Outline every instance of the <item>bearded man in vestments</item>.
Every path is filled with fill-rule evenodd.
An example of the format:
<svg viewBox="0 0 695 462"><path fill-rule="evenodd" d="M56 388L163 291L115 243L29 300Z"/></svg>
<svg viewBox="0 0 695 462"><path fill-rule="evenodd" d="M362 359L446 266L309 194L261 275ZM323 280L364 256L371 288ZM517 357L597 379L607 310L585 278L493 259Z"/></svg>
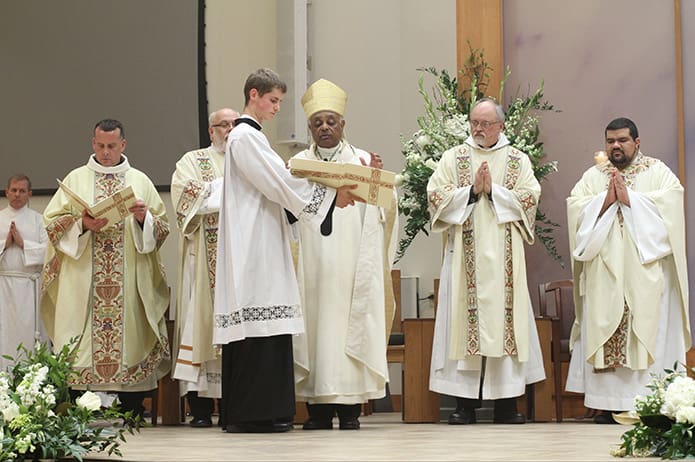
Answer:
<svg viewBox="0 0 695 462"><path fill-rule="evenodd" d="M448 424L471 424L476 422L475 408L480 407L480 398L494 400L494 423L525 424L525 416L517 411L517 397L524 393L526 385L545 379L540 347L527 285L524 245L533 243L535 215L541 190L527 155L511 146L504 134L504 111L493 99L484 98L477 101L470 113L471 136L462 144L444 153L427 186L433 232L448 232L440 281L439 306L436 318L430 376L430 389L435 392L456 396L457 408L449 417Z"/></svg>
<svg viewBox="0 0 695 462"><path fill-rule="evenodd" d="M92 144L94 151L86 165L71 171L62 182L88 203L95 203L131 185L137 200L129 209L130 214L117 223L110 223L107 219L91 217L86 210L79 210L61 188L52 197L43 214L50 242L44 267L41 305L44 322L55 349L59 349L77 337L75 369L78 375L70 381L72 389L118 392L122 410L141 416L144 410L142 403L145 392L156 388L158 380L170 370L170 352L164 316L169 303L168 288L163 267L160 261L159 249L170 231L164 205L153 184L145 174L131 167L124 153L126 142L123 125L118 120L104 119L96 124Z"/></svg>
<svg viewBox="0 0 695 462"><path fill-rule="evenodd" d="M227 432L284 432L291 429L295 408L292 335L303 332L304 325L290 243L294 231L291 224L297 221L308 221L315 231L330 234L332 224L330 217L333 209L354 204L354 197L349 192L352 187L330 188L291 175L281 157L273 150L262 131L262 123L273 118L278 111L287 87L277 74L269 69L259 69L248 77L244 86L245 108L228 137L222 201L219 218L218 251L215 290L215 312L214 343L223 346L222 357L223 416Z"/></svg>
<svg viewBox="0 0 695 462"><path fill-rule="evenodd" d="M5 193L9 205L0 212L0 299L0 370L4 371L11 363L1 356L6 355L16 356L19 343L31 350L36 340L41 340L43 330L38 312L40 275L45 253L47 238L41 214L28 207L28 201L32 194L30 178L22 173L9 177Z"/></svg>
<svg viewBox="0 0 695 462"><path fill-rule="evenodd" d="M186 395L192 417L190 427L208 427L212 425L211 417L214 409L214 398L221 398L221 359L212 341L213 329L214 291L217 251L218 214L221 202L224 168L224 153L227 136L231 130L235 119L240 115L230 108L223 108L210 114L208 132L212 143L209 147L188 152L177 162L171 185L172 200L176 214L176 224L182 235L179 246L179 272L177 298L178 302L175 349L178 353L172 377L179 380L181 394Z"/></svg>
<svg viewBox="0 0 695 462"><path fill-rule="evenodd" d="M576 319L571 334L572 353L566 390L585 394L586 407L602 410L594 419L596 423L616 423L609 411L634 410L633 400L636 395L647 395L651 374L661 374L678 362L684 365L691 342L688 306L688 287L686 263L683 188L678 179L663 162L642 153L636 124L627 118L616 118L605 129L607 159L588 169L573 189L568 200L568 225L572 257Z"/></svg>
<svg viewBox="0 0 695 462"><path fill-rule="evenodd" d="M395 203L390 210L361 203L352 207L336 210L333 215L333 232L328 236L322 236L303 223L299 223L300 239L298 265L298 278L306 330L294 339L296 395L298 400L307 402L309 418L303 425L304 430L331 429L333 417L338 414L340 429L360 429L359 417L362 403L385 396L388 373L386 357L386 324L391 322L394 310L393 291L390 274L397 235ZM382 168L381 157L350 145L344 137L346 93L333 83L321 78L308 88L302 100L313 142L310 148L297 154L295 158L367 165Z"/></svg>

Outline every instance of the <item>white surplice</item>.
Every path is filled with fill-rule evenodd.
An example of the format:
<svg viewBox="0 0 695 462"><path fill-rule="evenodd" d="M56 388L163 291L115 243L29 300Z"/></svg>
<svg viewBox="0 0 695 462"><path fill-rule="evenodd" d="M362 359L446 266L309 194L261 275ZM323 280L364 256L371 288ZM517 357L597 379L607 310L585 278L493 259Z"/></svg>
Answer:
<svg viewBox="0 0 695 462"><path fill-rule="evenodd" d="M630 166L623 170L631 207L615 202L599 217L612 168L609 161L588 170L574 188L568 201L569 228L575 286L576 321L573 327L571 343L573 349L566 390L585 394L585 405L590 408L619 411L633 409L634 396L647 394L652 373L661 374L677 361L685 364L685 354L690 345L688 313L688 295L683 208L683 189L677 178L662 162L639 153Z"/></svg>
<svg viewBox="0 0 695 462"><path fill-rule="evenodd" d="M545 379L540 347L526 280L524 242L532 243L536 208L541 191L527 155L511 147L505 136L501 135L496 145L489 149L482 149L470 138L462 145L445 152L428 184L428 197L431 205L432 229L436 232L449 232L440 279L439 306L436 319L430 376L430 389L435 392L472 399L478 398L484 357L485 362L482 392L482 399L497 399L521 396L525 391L525 385ZM487 160L493 184L490 199L482 192L477 202L468 204L474 177L483 161Z"/></svg>
<svg viewBox="0 0 695 462"><path fill-rule="evenodd" d="M356 404L383 397L388 376L386 357L386 322L392 322L386 319L385 294L387 281L384 275L389 273L395 251L396 233L392 233L396 220L387 221L384 209L358 202L355 206L335 210L333 214L333 233L324 237L305 224L299 224L300 238L298 265L298 278L303 305L306 332L294 338L295 377L297 399L314 404ZM360 159L369 165L370 153L353 147L344 140L335 151L331 160L335 162L361 164ZM321 151L329 157L331 150L320 150L313 145L310 149L298 153L295 158L322 160ZM384 242L388 235L391 242Z"/></svg>
<svg viewBox="0 0 695 462"><path fill-rule="evenodd" d="M26 206L18 210L9 206L0 212L0 355L17 356L17 346L21 343L31 350L36 339L45 340L46 336L40 319L39 304L40 275L48 239L43 223L42 215ZM13 221L24 242L24 248L15 245L6 248L6 238ZM0 356L0 370L4 370L10 362Z"/></svg>
<svg viewBox="0 0 695 462"><path fill-rule="evenodd" d="M285 334L299 334L304 328L299 293L290 246L294 231L288 220L286 210L300 220L309 223L317 233L336 196L336 190L292 176L282 160L272 149L264 133L249 124L237 121L237 125L228 135L223 194L220 208L215 296L215 315L214 344L224 344L252 337L267 337ZM258 124L249 115L242 115L253 123Z"/></svg>

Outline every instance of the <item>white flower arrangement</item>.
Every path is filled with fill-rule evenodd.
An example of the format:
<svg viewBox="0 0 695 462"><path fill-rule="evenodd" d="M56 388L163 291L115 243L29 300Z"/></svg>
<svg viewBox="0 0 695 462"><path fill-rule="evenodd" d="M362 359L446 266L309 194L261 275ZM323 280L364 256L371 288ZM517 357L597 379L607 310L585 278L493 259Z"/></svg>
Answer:
<svg viewBox="0 0 695 462"><path fill-rule="evenodd" d="M652 382L647 387L652 391L648 396L636 396L634 400L635 411L630 413L623 423L631 423L635 426L622 435L622 442L619 448L611 451L612 455L621 457L628 456L645 457L656 456L669 459L695 458L695 380L683 370L677 371L677 363L672 370L666 370L663 376L653 378ZM619 414L616 419L622 420Z"/></svg>
<svg viewBox="0 0 695 462"><path fill-rule="evenodd" d="M463 143L471 133L468 115L472 106L478 98L484 96L490 68L480 51L471 48L467 63L460 73L472 83L470 90L460 91L457 79L450 76L447 71L432 68L420 69L423 73L418 82L418 90L423 98L425 114L417 119L419 128L410 138L401 138L402 152L405 158L404 168L396 179L396 185L401 188L399 210L406 218L404 228L405 236L399 243L396 261L403 257L408 247L419 233L428 234L430 217L426 189L427 183L443 153L447 150ZM506 110L505 133L511 144L528 155L533 165L536 178L540 181L557 169L557 162L541 162L545 156L543 144L539 139L539 112L553 109L552 105L543 99L543 84L534 93L525 97L515 97ZM556 248L552 229L558 225L549 220L539 207L537 213L535 230L537 236L552 257L562 263ZM435 77L435 85L431 94L424 87L425 73ZM500 101L504 84L503 80L500 90ZM510 75L507 69L505 80Z"/></svg>
<svg viewBox="0 0 695 462"><path fill-rule="evenodd" d="M73 404L70 400L69 379L74 373L72 350L74 341L53 355L44 344L38 343L30 350L21 345L17 348L21 355L8 370L0 372L0 460L22 461L43 458L73 458L80 461L89 451L121 455L119 447L125 440L124 431L139 430L140 420L133 418L132 412L122 413L116 408L102 408L99 396L89 391L84 392Z"/></svg>

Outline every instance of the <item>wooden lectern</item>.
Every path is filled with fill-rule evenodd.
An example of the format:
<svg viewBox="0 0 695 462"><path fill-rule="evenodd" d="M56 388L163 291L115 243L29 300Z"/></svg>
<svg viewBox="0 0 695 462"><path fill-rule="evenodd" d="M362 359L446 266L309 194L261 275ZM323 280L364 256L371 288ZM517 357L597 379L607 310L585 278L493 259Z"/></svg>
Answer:
<svg viewBox="0 0 695 462"><path fill-rule="evenodd" d="M435 319L416 318L403 320L403 329L405 340L405 346L403 368L403 421L407 423L438 423L440 419L440 405L439 394L429 391L429 378Z"/></svg>

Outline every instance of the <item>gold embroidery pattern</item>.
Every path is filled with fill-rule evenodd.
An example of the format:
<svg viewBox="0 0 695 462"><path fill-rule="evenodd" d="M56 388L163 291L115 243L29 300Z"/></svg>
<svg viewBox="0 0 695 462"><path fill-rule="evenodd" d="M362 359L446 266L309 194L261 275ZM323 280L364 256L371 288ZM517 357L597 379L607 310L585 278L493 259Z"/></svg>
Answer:
<svg viewBox="0 0 695 462"><path fill-rule="evenodd" d="M511 148L507 158L506 168L504 182L504 187L507 189L512 190L518 182L520 171L520 156L524 154L517 150L513 148Z"/></svg>
<svg viewBox="0 0 695 462"><path fill-rule="evenodd" d="M205 151L199 151L195 154L197 155L198 165L200 171L204 182L211 182L216 179L212 165L212 161Z"/></svg>
<svg viewBox="0 0 695 462"><path fill-rule="evenodd" d="M93 233L92 249L93 253L92 262L93 271L92 294L91 338L92 342L92 367L76 369L78 376L70 381L74 384L131 384L141 382L151 375L162 359L167 357L168 340L162 337L151 353L140 363L126 369L123 364L124 324L124 222L122 221L97 233ZM95 200L97 201L112 194L125 186L125 174L95 174Z"/></svg>
<svg viewBox="0 0 695 462"><path fill-rule="evenodd" d="M206 244L207 258L209 278L209 282L213 301L214 301L214 292L216 276L216 272L218 235L218 222L219 214L217 213L206 214L204 220L205 234L204 236Z"/></svg>
<svg viewBox="0 0 695 462"><path fill-rule="evenodd" d="M91 329L92 349L92 371L84 369L80 371L80 378L84 379L88 376L93 380L87 383L100 384L117 383L127 379L123 367L124 291L124 253L123 220L98 232L93 233L92 248L92 260L93 276ZM125 186L125 174L97 174L95 176L95 202L100 200ZM79 379L75 382L80 383Z"/></svg>
<svg viewBox="0 0 695 462"><path fill-rule="evenodd" d="M76 216L68 215L63 215L54 220L50 222L46 229L49 241L53 244L54 247L58 247L58 245L65 233L77 220Z"/></svg>
<svg viewBox="0 0 695 462"><path fill-rule="evenodd" d="M467 290L467 328L468 332L467 345L467 355L474 355L480 354L480 341L479 322L477 288L475 265L475 242L472 219L470 217L463 223L463 243L464 265L467 281L466 292Z"/></svg>
<svg viewBox="0 0 695 462"><path fill-rule="evenodd" d="M468 336L466 340L466 350L468 355L475 355L480 354L479 308L478 306L476 264L476 255L475 240L473 226L473 218L471 214L465 221L462 226L463 251L464 259L464 269L466 273L467 284L466 288L467 308L467 324ZM459 186L467 186L471 184L472 174L471 170L472 166L469 152L466 147L461 147L457 153L456 162Z"/></svg>
<svg viewBox="0 0 695 462"><path fill-rule="evenodd" d="M604 351L604 367L606 368L625 367L627 361L626 356L628 329L628 322L629 310L626 302L625 301L623 315L619 324L616 330L606 342L603 347Z"/></svg>
<svg viewBox="0 0 695 462"><path fill-rule="evenodd" d="M517 354L517 348L514 333L513 318L514 284L512 243L511 226L508 222L505 226L505 282L505 294L504 298L505 302L504 311L505 309L504 322L504 350L507 355L512 355Z"/></svg>
<svg viewBox="0 0 695 462"><path fill-rule="evenodd" d="M642 153L638 153L632 163L621 172L625 179L626 186L633 188L636 176L646 171L658 162L657 159L643 155ZM606 187L607 189L610 179L610 174L617 169L609 162L605 162L598 166L597 167L600 172L606 175Z"/></svg>
<svg viewBox="0 0 695 462"><path fill-rule="evenodd" d="M185 220L188 215L192 205L196 200L204 189L204 185L200 182L195 180L189 180L183 189L177 205L177 225L183 232L183 228Z"/></svg>
<svg viewBox="0 0 695 462"><path fill-rule="evenodd" d="M218 222L219 214L216 212L204 216L204 237L206 245L208 273L209 273L209 283L211 290L211 295L214 302L214 292L216 276L216 266L218 230ZM216 178L212 162L210 158L204 150L197 153L198 161L198 167L202 177L205 182L213 182Z"/></svg>
<svg viewBox="0 0 695 462"><path fill-rule="evenodd" d="M169 233L169 227L168 223L163 220L159 217L153 215L153 229L154 235L156 242L156 248L159 249L165 240Z"/></svg>
<svg viewBox="0 0 695 462"><path fill-rule="evenodd" d="M429 195L429 201L433 210L430 212L432 213L438 209L440 205L445 198L449 196L452 191L455 190L455 186L451 184L446 184L438 190L432 191Z"/></svg>

